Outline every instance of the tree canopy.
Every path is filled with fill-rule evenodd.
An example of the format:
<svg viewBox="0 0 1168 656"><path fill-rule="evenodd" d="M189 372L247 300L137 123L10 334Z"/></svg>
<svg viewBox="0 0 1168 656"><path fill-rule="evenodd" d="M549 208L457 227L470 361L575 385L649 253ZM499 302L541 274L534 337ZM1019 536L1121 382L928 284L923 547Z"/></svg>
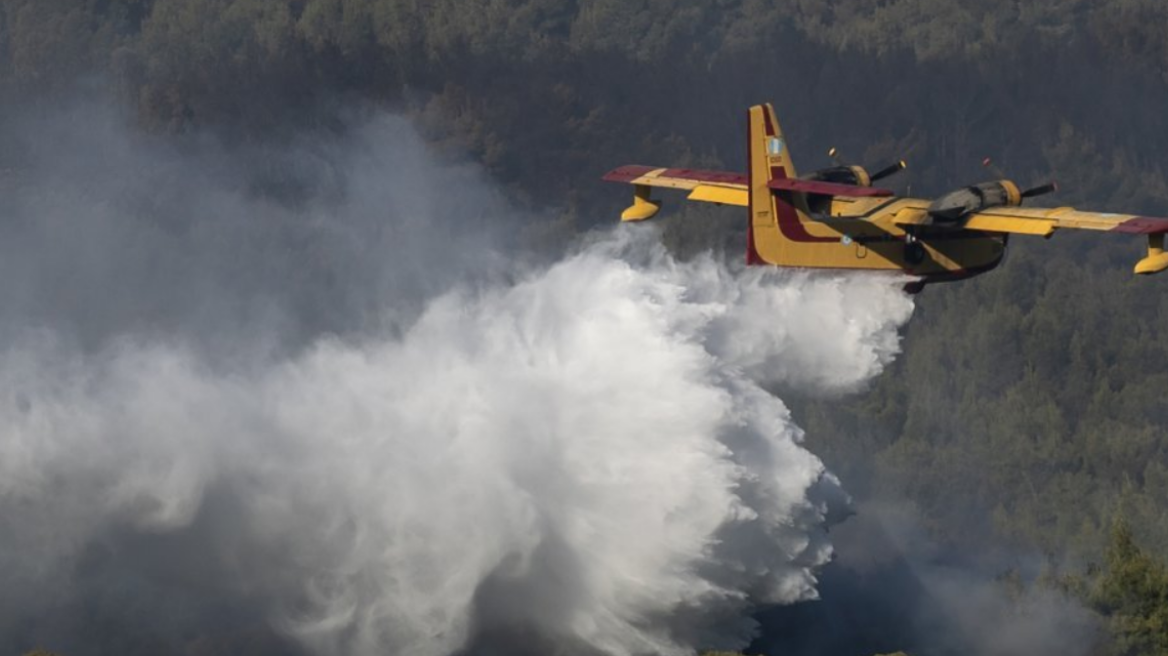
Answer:
<svg viewBox="0 0 1168 656"><path fill-rule="evenodd" d="M437 147L471 155L519 202L540 211L534 239L551 250L615 216L626 191L606 189L596 180L607 169L626 163L741 168L741 113L751 102L774 100L801 167L823 166L832 144L856 163L911 162L898 184L916 194L935 194L990 176L978 163L987 155L1023 184L1057 178L1063 186L1057 202L1115 211L1168 213L1168 4L1159 1L855 0L720 0L698 4L673 0L489 0L474 4L450 0L6 0L0 3L0 95L34 104L76 92L77 79L95 80L152 131L225 130L251 139L276 138L288 130L333 129L340 107L387 106L412 114ZM1071 560L1106 556L1109 569L1090 599L1114 620L1120 653L1165 654L1165 573L1154 557L1168 541L1168 418L1161 395L1168 386L1168 297L1165 278L1136 279L1129 269L1144 247L1138 240L1058 235L1051 243L1017 240L1000 270L965 283L928 288L904 337L904 355L866 391L843 400L798 399L792 404L812 446L859 496L911 499L939 541L968 545L1000 541ZM686 207L666 220L666 242L682 256L708 248L741 248L742 223L733 212ZM1131 522L1111 532L1119 513Z"/></svg>

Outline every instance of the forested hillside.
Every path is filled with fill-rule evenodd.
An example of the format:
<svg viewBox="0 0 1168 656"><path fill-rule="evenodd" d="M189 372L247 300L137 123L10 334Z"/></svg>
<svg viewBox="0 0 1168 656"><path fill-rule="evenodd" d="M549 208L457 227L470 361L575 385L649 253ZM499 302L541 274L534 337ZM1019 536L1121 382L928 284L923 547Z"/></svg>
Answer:
<svg viewBox="0 0 1168 656"><path fill-rule="evenodd" d="M986 156L1023 185L1058 179L1062 191L1043 200L1093 209L1168 214L1168 5L1158 0L895 0L877 3L854 0L718 0L700 4L671 0L193 0L0 0L0 112L24 111L81 95L113 98L148 132L212 130L246 141L279 140L298 130L343 130L345 114L385 107L414 116L438 148L479 161L513 201L533 211L524 242L551 251L616 218L627 194L597 181L604 170L630 163L741 169L744 109L753 102L773 101L800 167L827 166L827 147L836 145L848 160L876 167L904 156L910 168L895 180L898 189L927 196L994 176L980 165ZM811 444L858 499L889 499L911 503L939 543L1036 551L1075 573L1118 553L1163 555L1168 533L1168 276L1136 279L1130 269L1145 247L1138 238L1057 235L1051 240L1016 238L1004 266L973 281L928 287L905 334L902 357L869 390L829 401L801 399L793 409ZM679 254L741 248L742 217L731 209L675 207L662 214L667 243ZM19 184L19 154L0 145L0 184ZM1109 536L1119 516L1132 528L1108 551ZM1154 639L1123 653L1164 653Z"/></svg>

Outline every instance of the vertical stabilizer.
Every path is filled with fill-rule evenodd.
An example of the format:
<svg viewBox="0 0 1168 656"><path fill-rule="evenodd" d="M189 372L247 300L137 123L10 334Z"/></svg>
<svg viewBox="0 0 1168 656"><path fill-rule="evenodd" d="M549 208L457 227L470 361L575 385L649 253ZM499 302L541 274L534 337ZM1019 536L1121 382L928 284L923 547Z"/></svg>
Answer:
<svg viewBox="0 0 1168 656"><path fill-rule="evenodd" d="M749 111L751 159L754 164L757 149L765 164L761 173L765 174L765 181L778 178L796 178L797 173L789 153L786 142L772 106L768 103L751 107Z"/></svg>
<svg viewBox="0 0 1168 656"><path fill-rule="evenodd" d="M776 195L767 185L772 179L784 179L798 177L782 132L772 106L768 104L751 106L748 112L748 161L750 222L748 233L747 264L779 263L760 254L758 238L763 235L773 235L772 239L777 237L779 223L801 223L800 214L808 211L805 196L797 193L784 193Z"/></svg>

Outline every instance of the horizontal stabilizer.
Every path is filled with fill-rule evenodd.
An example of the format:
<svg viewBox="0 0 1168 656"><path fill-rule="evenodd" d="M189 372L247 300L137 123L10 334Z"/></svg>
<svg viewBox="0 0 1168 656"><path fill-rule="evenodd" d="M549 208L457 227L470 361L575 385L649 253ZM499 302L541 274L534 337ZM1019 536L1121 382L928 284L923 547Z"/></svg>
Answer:
<svg viewBox="0 0 1168 656"><path fill-rule="evenodd" d="M893 196L893 191L886 189L850 185L820 181L788 178L784 179L771 179L767 185L771 190L796 192L829 196L864 197L888 197Z"/></svg>

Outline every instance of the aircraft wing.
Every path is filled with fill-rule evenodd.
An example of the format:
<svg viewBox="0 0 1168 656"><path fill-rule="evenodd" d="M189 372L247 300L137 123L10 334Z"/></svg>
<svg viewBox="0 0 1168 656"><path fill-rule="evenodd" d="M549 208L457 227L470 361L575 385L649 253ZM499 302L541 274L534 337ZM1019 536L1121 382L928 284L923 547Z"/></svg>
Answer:
<svg viewBox="0 0 1168 656"><path fill-rule="evenodd" d="M618 168L603 176L603 180L611 182L622 182L640 186L665 188L690 191L689 200L748 207L747 178L745 174L730 172L675 168L661 168L645 166L630 165Z"/></svg>
<svg viewBox="0 0 1168 656"><path fill-rule="evenodd" d="M1164 236L1168 231L1168 218L1135 215L1080 211L1070 207L1050 208L997 207L972 213L953 228L1004 233L1036 235L1049 238L1056 230L1065 229L1091 230L1127 234L1140 234L1148 236L1148 255L1137 263L1135 273L1155 273L1168 267L1168 254L1163 251ZM897 215L893 222L903 225L929 225L930 218L927 212L918 210Z"/></svg>
<svg viewBox="0 0 1168 656"><path fill-rule="evenodd" d="M1152 217L1135 215L1080 211L1069 207L1049 208L997 207L968 214L963 221L951 227L994 232L1048 236L1058 229L1079 229L1134 234L1168 234L1168 218ZM920 211L906 212L895 217L894 222L900 225L932 225L926 206L912 208Z"/></svg>
<svg viewBox="0 0 1168 656"><path fill-rule="evenodd" d="M964 226L969 229L1048 235L1056 229L1079 229L1134 234L1159 234L1168 233L1168 218L1152 217L1124 214L1079 211L1069 207L1053 208L1055 209L1010 207L987 209L970 215Z"/></svg>

